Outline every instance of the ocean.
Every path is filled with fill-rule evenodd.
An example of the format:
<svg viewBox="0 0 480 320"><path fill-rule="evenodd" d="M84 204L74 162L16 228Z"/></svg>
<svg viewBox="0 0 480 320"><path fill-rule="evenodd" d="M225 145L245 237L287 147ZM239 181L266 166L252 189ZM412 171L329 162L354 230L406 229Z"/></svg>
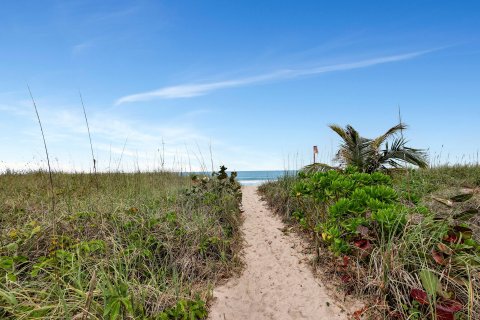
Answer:
<svg viewBox="0 0 480 320"><path fill-rule="evenodd" d="M282 177L286 175L292 175L296 174L296 171L290 171L279 170L275 171L238 171L237 179L241 185L259 185L265 182L275 180Z"/></svg>
<svg viewBox="0 0 480 320"><path fill-rule="evenodd" d="M286 175L294 175L298 172L295 170L269 170L265 171L237 171L237 179L241 185L259 185L265 182L270 181L276 180ZM182 175L189 175L193 174L204 175L211 175L211 172L183 172ZM227 171L228 175L230 175L232 171Z"/></svg>

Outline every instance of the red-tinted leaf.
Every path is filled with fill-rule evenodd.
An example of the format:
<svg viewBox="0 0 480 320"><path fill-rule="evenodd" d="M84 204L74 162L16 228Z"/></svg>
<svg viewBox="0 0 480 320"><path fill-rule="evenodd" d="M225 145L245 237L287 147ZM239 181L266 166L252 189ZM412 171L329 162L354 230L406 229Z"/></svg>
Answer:
<svg viewBox="0 0 480 320"><path fill-rule="evenodd" d="M344 256L343 259L343 265L341 266L346 267L347 267L349 263L350 258L348 256Z"/></svg>
<svg viewBox="0 0 480 320"><path fill-rule="evenodd" d="M352 278L352 277L346 274L345 274L341 276L341 279L343 283L347 283L351 282Z"/></svg>
<svg viewBox="0 0 480 320"><path fill-rule="evenodd" d="M364 250L368 250L371 246L369 240L365 239L355 240L354 245L358 248Z"/></svg>
<svg viewBox="0 0 480 320"><path fill-rule="evenodd" d="M449 247L443 243L438 243L437 246L440 251L448 255L451 255L453 252L453 250Z"/></svg>
<svg viewBox="0 0 480 320"><path fill-rule="evenodd" d="M434 249L431 250L433 251L431 251L433 259L439 264L441 265L445 265L446 263L444 257L442 253L438 252Z"/></svg>
<svg viewBox="0 0 480 320"><path fill-rule="evenodd" d="M367 310L368 310L368 307L364 307L364 308L357 310L353 313L353 319L358 320L360 320L363 313Z"/></svg>
<svg viewBox="0 0 480 320"><path fill-rule="evenodd" d="M454 313L460 311L463 307L461 303L458 301L449 299L447 300L438 301L436 307L437 320L454 320Z"/></svg>
<svg viewBox="0 0 480 320"><path fill-rule="evenodd" d="M421 304L423 305L427 305L429 304L427 294L424 290L418 289L413 288L412 290L411 288L410 296Z"/></svg>
<svg viewBox="0 0 480 320"><path fill-rule="evenodd" d="M456 243L458 240L458 235L453 232L448 232L447 236L444 237L444 240L450 243Z"/></svg>
<svg viewBox="0 0 480 320"><path fill-rule="evenodd" d="M361 258L364 258L369 255L372 250L372 246L369 240L365 239L361 239L354 241L354 245L358 248L359 248L361 252L360 255Z"/></svg>
<svg viewBox="0 0 480 320"><path fill-rule="evenodd" d="M462 310L463 306L459 301L451 299L444 299L446 300L442 300L438 301L437 305L437 309L448 312L452 312L453 313Z"/></svg>
<svg viewBox="0 0 480 320"><path fill-rule="evenodd" d="M436 316L436 320L455 320L454 314L453 313L445 312L438 310L438 308L437 307Z"/></svg>

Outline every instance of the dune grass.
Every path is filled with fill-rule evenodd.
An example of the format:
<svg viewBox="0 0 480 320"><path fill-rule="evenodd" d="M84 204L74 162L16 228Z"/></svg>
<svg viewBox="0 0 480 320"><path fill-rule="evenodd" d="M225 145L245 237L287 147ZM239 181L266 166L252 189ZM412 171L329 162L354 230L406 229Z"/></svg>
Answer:
<svg viewBox="0 0 480 320"><path fill-rule="evenodd" d="M297 177L288 177L262 185L260 191L269 204L287 221L293 224L310 239L317 253L316 266L320 268L346 292L367 298L366 307L355 314L359 318L419 319L477 319L480 315L480 250L478 234L480 199L480 168L476 166L464 166L408 171L396 171L391 177L333 171L308 174ZM454 198L460 192L465 199Z"/></svg>
<svg viewBox="0 0 480 320"><path fill-rule="evenodd" d="M200 319L206 317L211 287L240 267L238 258L240 213L239 204L241 197L238 183L234 179L219 175L194 180L167 172L83 174L53 173L56 210L52 211L48 174L41 172L17 174L12 172L0 175L0 296L0 319Z"/></svg>

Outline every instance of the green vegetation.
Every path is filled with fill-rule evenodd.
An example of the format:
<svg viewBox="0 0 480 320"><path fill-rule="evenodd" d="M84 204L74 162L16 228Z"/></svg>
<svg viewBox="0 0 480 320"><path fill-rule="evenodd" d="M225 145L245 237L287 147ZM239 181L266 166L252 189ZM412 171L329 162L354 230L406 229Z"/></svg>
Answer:
<svg viewBox="0 0 480 320"><path fill-rule="evenodd" d="M330 125L330 128L342 139L342 143L336 157L341 164L355 166L359 171L364 172L371 173L380 169L385 169L389 167L397 168L408 164L417 166L421 168L425 168L429 165L426 160L426 155L422 150L411 148L406 146L407 142L403 135L399 136L397 134L407 128L405 124L401 123L386 131L385 133L373 139L362 137L352 126L348 125L344 129L336 125Z"/></svg>
<svg viewBox="0 0 480 320"><path fill-rule="evenodd" d="M288 177L262 185L260 191L271 206L307 235L315 245L318 266L337 276L338 282L348 292L367 296L372 303L357 312L356 316L377 317L400 319L475 319L480 318L480 246L478 241L480 196L480 166L414 170L390 171L389 175L380 172L368 173L359 172L356 168L302 172L296 177Z"/></svg>
<svg viewBox="0 0 480 320"><path fill-rule="evenodd" d="M238 268L239 233L241 192L234 176L228 177L223 166L220 172L210 177L185 177L165 172L147 173L69 174L53 173L55 209L52 210L48 176L43 172L33 172L26 174L7 173L0 176L0 301L0 319L201 319L207 317L206 303L212 286Z"/></svg>

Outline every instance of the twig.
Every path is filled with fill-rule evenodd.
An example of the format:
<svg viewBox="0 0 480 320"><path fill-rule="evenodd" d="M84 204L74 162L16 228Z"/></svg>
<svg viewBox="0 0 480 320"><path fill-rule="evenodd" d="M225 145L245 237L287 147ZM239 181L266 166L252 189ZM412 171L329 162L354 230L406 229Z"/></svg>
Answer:
<svg viewBox="0 0 480 320"><path fill-rule="evenodd" d="M96 286L97 279L96 276L96 271L95 269L91 280L90 282L89 289L86 299L85 311L84 311L82 320L86 320L89 313L90 306L93 298L93 292Z"/></svg>

